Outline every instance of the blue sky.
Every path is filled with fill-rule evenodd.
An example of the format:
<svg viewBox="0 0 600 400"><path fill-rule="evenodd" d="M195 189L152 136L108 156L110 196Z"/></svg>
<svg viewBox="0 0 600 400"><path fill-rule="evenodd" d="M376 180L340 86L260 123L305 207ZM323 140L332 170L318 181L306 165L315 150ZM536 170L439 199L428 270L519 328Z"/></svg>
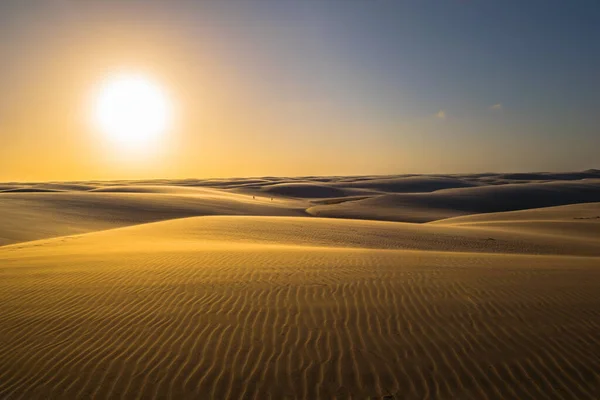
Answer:
<svg viewBox="0 0 600 400"><path fill-rule="evenodd" d="M263 161L254 169L246 167L219 169L219 158L195 157L184 152L177 157L188 161L171 169L173 175L328 174L542 170L586 169L599 166L600 50L600 2L589 0L568 1L548 0L507 1L461 0L278 0L141 2L137 1L10 1L0 3L0 85L9 95L0 97L0 152L23 153L38 137L14 116L39 115L26 108L35 103L30 86L44 87L44 82L55 82L49 92L65 87L71 90L89 78L81 71L73 74L59 73L72 65L93 65L99 69L119 66L119 54L138 55L132 58L151 70L154 62L177 85L185 88L190 121L211 113L201 105L218 102L246 126L233 128L231 117L210 121L215 132L210 139L202 138L202 122L190 123L181 140L189 147L201 143L212 146L214 154L247 147ZM48 141L67 153L74 149L65 143L73 138L54 140L61 123L54 121L45 132ZM104 36L123 35L121 54L110 49ZM14 174L3 173L6 178L35 176L0 162L0 167L13 168ZM103 49L80 57L75 44ZM75 168L81 160L74 156L65 169ZM55 113L66 116L67 105ZM137 173L150 174L156 171L142 169Z"/></svg>

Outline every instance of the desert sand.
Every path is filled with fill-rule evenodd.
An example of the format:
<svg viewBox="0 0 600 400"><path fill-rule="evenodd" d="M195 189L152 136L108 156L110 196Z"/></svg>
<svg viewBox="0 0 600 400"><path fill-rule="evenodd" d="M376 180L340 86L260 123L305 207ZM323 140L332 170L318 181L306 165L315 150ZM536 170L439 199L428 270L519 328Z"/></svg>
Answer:
<svg viewBox="0 0 600 400"><path fill-rule="evenodd" d="M596 399L600 397L600 170L568 173L262 178L93 182L7 183L0 184L0 399L92 398L97 399L335 399Z"/></svg>

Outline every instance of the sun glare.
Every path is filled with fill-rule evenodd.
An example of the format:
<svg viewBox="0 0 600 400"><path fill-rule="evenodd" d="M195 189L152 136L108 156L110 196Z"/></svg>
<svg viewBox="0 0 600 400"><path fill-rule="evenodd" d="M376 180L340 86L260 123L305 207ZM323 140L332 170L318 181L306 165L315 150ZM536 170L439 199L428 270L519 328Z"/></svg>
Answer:
<svg viewBox="0 0 600 400"><path fill-rule="evenodd" d="M105 135L122 147L133 148L144 148L156 142L169 127L171 118L171 105L166 95L160 86L143 75L127 74L110 77L100 86L99 91L94 100L93 113L94 125Z"/></svg>

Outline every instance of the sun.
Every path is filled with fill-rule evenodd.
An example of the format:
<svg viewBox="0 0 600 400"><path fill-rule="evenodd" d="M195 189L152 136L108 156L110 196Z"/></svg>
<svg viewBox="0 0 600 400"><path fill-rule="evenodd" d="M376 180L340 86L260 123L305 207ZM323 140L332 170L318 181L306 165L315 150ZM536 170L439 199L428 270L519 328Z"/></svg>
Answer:
<svg viewBox="0 0 600 400"><path fill-rule="evenodd" d="M138 74L122 74L117 76L112 76L101 84L98 91L94 97L93 114L93 123L104 135L120 146L126 148L143 148L156 143L160 137L170 128L172 108L167 95L161 87L149 78Z"/></svg>

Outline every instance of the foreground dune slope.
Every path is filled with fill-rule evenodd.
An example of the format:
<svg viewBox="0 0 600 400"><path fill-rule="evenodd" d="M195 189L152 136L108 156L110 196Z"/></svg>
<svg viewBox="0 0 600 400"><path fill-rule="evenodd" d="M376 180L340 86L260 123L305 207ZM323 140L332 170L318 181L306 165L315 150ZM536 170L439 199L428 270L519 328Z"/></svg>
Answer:
<svg viewBox="0 0 600 400"><path fill-rule="evenodd" d="M151 398L307 398L395 398L499 399L506 398L597 399L600 375L600 257L584 257L588 247L571 247L572 256L507 254L519 250L506 241L495 255L477 251L476 238L467 233L457 242L450 234L461 236L457 227L431 227L428 235L460 252L399 250L411 236L401 232L393 236L392 226L403 232L407 224L364 221L339 221L299 218L233 217L197 217L0 247L0 398ZM532 251L526 244L519 251Z"/></svg>

